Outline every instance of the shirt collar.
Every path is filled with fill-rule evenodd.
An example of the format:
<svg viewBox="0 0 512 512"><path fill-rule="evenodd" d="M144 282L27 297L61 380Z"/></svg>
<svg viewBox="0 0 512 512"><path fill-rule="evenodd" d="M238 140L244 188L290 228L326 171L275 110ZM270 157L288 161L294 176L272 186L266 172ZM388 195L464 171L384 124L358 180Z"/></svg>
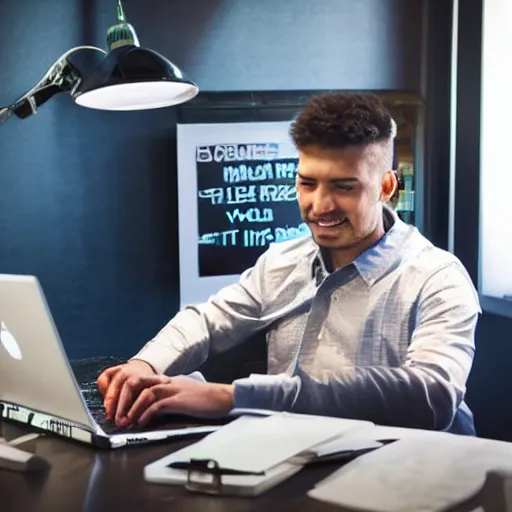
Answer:
<svg viewBox="0 0 512 512"><path fill-rule="evenodd" d="M383 205L383 218L386 231L383 237L374 245L366 250L352 262L359 273L368 285L372 285L390 270L399 264L402 258L404 241L410 235L414 228L404 223L392 209L388 205ZM320 273L325 276L329 274L325 261L319 249L313 262L312 275L316 278Z"/></svg>

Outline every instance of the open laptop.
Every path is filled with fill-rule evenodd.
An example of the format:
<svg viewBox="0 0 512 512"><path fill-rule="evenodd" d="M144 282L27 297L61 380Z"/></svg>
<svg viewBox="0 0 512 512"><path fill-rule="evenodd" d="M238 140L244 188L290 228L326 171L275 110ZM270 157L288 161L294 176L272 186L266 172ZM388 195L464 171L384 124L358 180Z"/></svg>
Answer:
<svg viewBox="0 0 512 512"><path fill-rule="evenodd" d="M161 419L159 427L150 425L150 429L139 432L130 430L124 432L116 431L114 425L102 422L97 414L93 415L77 382L55 326L41 287L36 277L0 274L0 417L29 425L55 434L101 447L112 448L167 439L180 436L206 434L215 430L227 422L228 418L207 419L176 415L169 415Z"/></svg>

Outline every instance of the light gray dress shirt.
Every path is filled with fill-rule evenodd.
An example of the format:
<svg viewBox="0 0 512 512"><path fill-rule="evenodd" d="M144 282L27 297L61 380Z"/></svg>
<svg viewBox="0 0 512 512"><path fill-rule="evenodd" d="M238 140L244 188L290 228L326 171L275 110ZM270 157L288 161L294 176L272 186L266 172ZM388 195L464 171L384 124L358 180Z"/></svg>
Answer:
<svg viewBox="0 0 512 512"><path fill-rule="evenodd" d="M476 291L465 269L455 256L434 246L413 227L402 222L391 209L384 207L386 233L378 243L364 252L351 264L329 274L319 249L311 237L274 244L260 257L254 267L244 272L238 283L222 289L204 304L187 307L176 315L135 357L146 361L160 372L170 374L188 373L200 366L211 351L218 352L243 342L259 331L266 332L268 349L268 375L250 375L235 381L235 407L261 408L368 420L381 424L474 434L473 416L463 401L474 354L474 334L480 308Z"/></svg>

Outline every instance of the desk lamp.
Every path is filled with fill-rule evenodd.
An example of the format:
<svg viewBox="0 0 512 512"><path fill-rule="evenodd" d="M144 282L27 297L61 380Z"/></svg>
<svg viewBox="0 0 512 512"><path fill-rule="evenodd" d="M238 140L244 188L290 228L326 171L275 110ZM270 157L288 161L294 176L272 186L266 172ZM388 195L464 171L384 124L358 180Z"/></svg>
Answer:
<svg viewBox="0 0 512 512"><path fill-rule="evenodd" d="M0 125L7 121L13 114L23 119L37 113L39 107L56 94L62 92L69 92L78 105L95 109L120 111L154 109L183 103L195 97L199 91L198 86L186 78L178 67L157 52L139 46L138 37L132 25L127 23L121 0L118 0L117 13L118 23L110 27L107 33L108 53L99 48L91 46L83 46L72 48L59 58L33 88L11 105L0 109Z"/></svg>

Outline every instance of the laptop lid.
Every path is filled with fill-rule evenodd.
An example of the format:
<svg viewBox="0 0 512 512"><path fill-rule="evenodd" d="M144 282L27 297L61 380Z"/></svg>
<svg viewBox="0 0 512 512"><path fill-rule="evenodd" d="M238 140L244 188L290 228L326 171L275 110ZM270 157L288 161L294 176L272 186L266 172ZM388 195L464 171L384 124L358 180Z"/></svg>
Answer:
<svg viewBox="0 0 512 512"><path fill-rule="evenodd" d="M86 406L64 350L37 277L0 274L0 400L58 417L94 430L94 423Z"/></svg>

